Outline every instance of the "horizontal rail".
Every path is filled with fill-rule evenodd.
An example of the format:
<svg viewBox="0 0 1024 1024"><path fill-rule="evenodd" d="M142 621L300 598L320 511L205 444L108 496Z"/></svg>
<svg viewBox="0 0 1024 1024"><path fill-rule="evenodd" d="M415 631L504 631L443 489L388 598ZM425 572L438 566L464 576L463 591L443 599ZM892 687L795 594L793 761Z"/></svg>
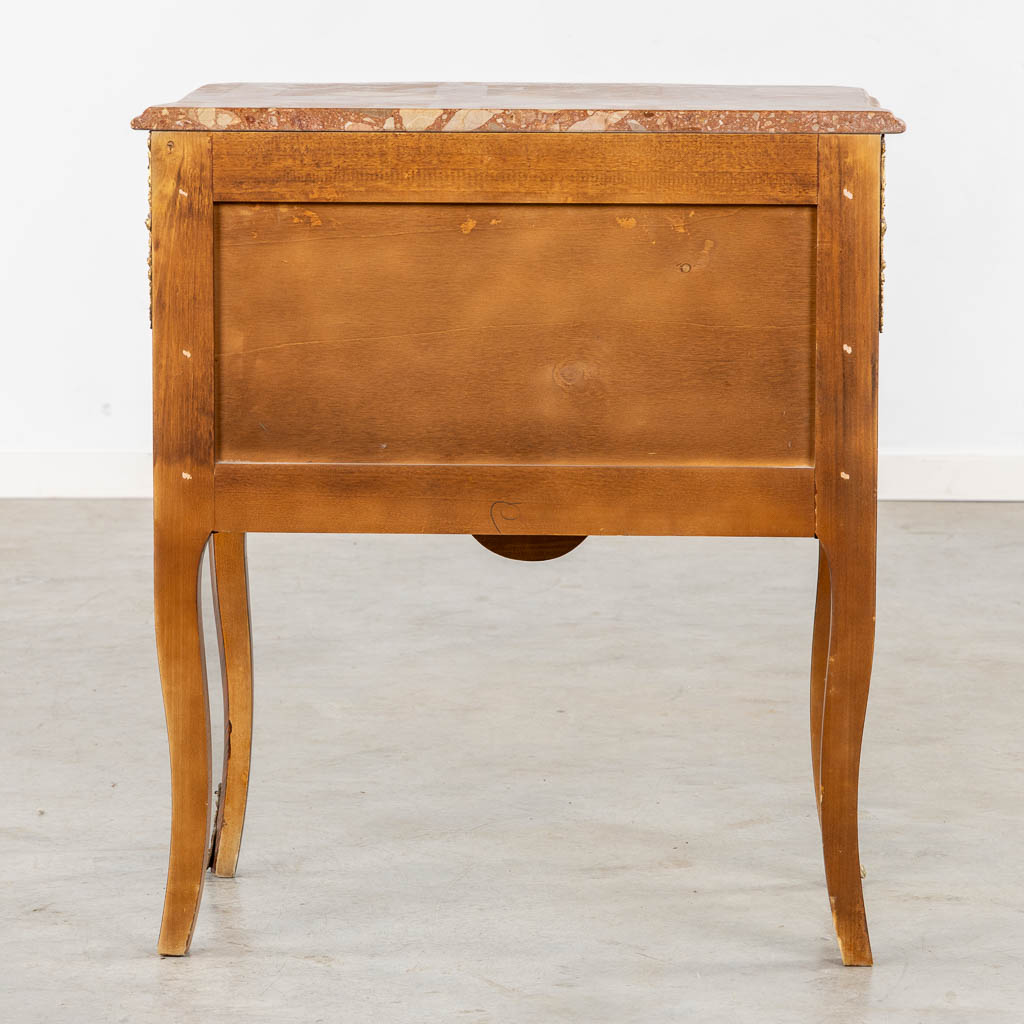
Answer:
<svg viewBox="0 0 1024 1024"><path fill-rule="evenodd" d="M345 202L813 204L817 201L817 139L814 135L544 134L397 134L306 132L212 134L214 200L225 202Z"/></svg>
<svg viewBox="0 0 1024 1024"><path fill-rule="evenodd" d="M297 463L217 462L215 469L215 530L246 532L298 532L601 535L810 536L814 534L813 467L743 466L636 467L632 466Z"/></svg>

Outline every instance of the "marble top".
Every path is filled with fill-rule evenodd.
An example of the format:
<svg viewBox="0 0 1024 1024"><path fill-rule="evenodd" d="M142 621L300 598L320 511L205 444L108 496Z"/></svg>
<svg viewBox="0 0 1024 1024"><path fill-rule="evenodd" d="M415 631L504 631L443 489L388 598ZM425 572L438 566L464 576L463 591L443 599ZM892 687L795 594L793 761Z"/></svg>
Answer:
<svg viewBox="0 0 1024 1024"><path fill-rule="evenodd" d="M247 131L417 131L779 133L837 133L884 134L904 132L905 124L862 89L847 87L710 85L491 83L290 84L286 83L228 83L205 85L175 102L151 106L132 121L132 128L148 130Z"/></svg>

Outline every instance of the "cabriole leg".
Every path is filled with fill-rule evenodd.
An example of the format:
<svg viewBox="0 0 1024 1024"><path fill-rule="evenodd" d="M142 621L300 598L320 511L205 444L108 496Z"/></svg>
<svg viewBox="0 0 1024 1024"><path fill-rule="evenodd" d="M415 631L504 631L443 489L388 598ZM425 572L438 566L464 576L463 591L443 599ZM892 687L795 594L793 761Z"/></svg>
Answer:
<svg viewBox="0 0 1024 1024"><path fill-rule="evenodd" d="M210 561L221 668L224 705L224 762L214 832L211 866L215 875L229 877L235 874L244 824L250 768L253 704L253 671L245 533L213 533Z"/></svg>
<svg viewBox="0 0 1024 1024"><path fill-rule="evenodd" d="M189 949L200 902L207 863L211 794L210 723L198 571L208 536L157 526L155 535L155 621L158 658L167 727L171 767L171 836L168 873L158 951L165 955L184 955Z"/></svg>
<svg viewBox="0 0 1024 1024"><path fill-rule="evenodd" d="M814 617L810 683L810 724L812 769L815 799L820 823L820 811L821 787L820 764L822 729L831 615L831 588L827 555L819 543L818 576Z"/></svg>
<svg viewBox="0 0 1024 1024"><path fill-rule="evenodd" d="M858 833L858 782L862 739L872 664L874 639L875 577L874 552L850 551L841 544L828 551L828 571L831 582L831 610L821 735L819 809L827 885L842 960L847 965L871 965L872 959L863 898Z"/></svg>

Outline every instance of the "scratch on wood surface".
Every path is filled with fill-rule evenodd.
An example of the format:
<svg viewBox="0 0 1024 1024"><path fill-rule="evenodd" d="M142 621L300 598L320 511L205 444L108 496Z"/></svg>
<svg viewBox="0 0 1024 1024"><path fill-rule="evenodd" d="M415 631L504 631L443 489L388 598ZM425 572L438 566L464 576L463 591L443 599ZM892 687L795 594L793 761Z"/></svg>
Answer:
<svg viewBox="0 0 1024 1024"><path fill-rule="evenodd" d="M474 229L477 224L476 220L468 217L460 226L460 229L462 233L467 235Z"/></svg>
<svg viewBox="0 0 1024 1024"><path fill-rule="evenodd" d="M710 259L711 252L714 247L715 243L712 239L705 239L704 244L700 253L694 261L693 265L695 269L704 269L707 265Z"/></svg>

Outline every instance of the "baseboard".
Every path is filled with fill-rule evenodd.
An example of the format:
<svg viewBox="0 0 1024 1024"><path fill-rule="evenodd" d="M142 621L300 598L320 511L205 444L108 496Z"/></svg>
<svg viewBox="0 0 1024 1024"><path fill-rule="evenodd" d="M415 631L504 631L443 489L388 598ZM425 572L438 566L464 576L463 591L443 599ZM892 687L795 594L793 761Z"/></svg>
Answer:
<svg viewBox="0 0 1024 1024"><path fill-rule="evenodd" d="M152 455L148 452L74 452L70 451L24 452L0 452L0 498L28 497L93 498L152 497ZM879 498L889 500L1024 501L1024 455L941 454L933 455L884 453L880 456L879 479Z"/></svg>
<svg viewBox="0 0 1024 1024"><path fill-rule="evenodd" d="M933 455L882 453L879 462L879 499L895 500L1012 501L1024 501L1024 454L939 454Z"/></svg>
<svg viewBox="0 0 1024 1024"><path fill-rule="evenodd" d="M0 451L0 498L152 498L152 456L150 452L104 451L60 451L28 452Z"/></svg>

